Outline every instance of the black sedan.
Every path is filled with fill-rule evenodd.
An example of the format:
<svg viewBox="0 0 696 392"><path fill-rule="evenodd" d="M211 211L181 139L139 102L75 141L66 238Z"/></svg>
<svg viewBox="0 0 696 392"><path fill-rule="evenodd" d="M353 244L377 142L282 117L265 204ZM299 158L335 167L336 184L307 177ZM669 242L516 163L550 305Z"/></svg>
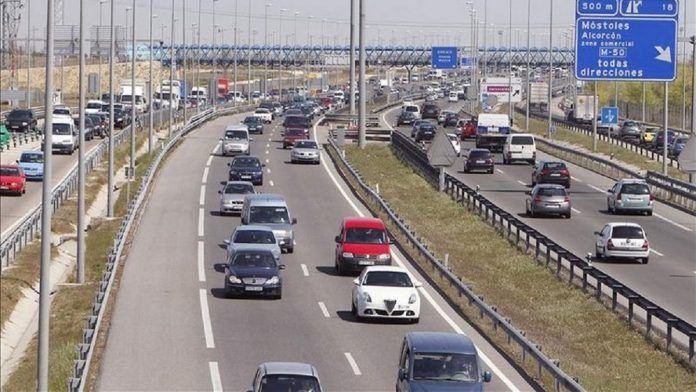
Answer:
<svg viewBox="0 0 696 392"><path fill-rule="evenodd" d="M398 116L397 121L397 126L406 125L411 125L414 121L418 119L414 113L410 112L403 112Z"/></svg>
<svg viewBox="0 0 696 392"><path fill-rule="evenodd" d="M29 109L13 109L6 117L6 126L9 131L14 132L20 132L35 131L37 126L37 119L36 115L33 110Z"/></svg>
<svg viewBox="0 0 696 392"><path fill-rule="evenodd" d="M434 125L428 122L422 122L418 127L417 132L415 136L415 142L417 143L423 141L431 141L435 137L436 129Z"/></svg>
<svg viewBox="0 0 696 392"><path fill-rule="evenodd" d="M263 121L261 117L253 116L248 116L244 119L243 123L247 126L249 133L254 133L263 134L263 128L264 130Z"/></svg>
<svg viewBox="0 0 696 392"><path fill-rule="evenodd" d="M279 264L271 250L263 249L250 249L248 250L240 250L234 253L226 266L225 287L225 292L228 297L236 295L267 295L279 300L282 296L282 276L280 272L286 267L282 264Z"/></svg>
<svg viewBox="0 0 696 392"><path fill-rule="evenodd" d="M243 156L233 158L229 165L229 181L249 181L256 185L263 185L263 168L264 166L257 157Z"/></svg>
<svg viewBox="0 0 696 392"><path fill-rule="evenodd" d="M464 165L463 169L465 173L469 173L476 170L486 171L487 173L492 174L494 171L494 160L490 150L486 149L471 149L466 153L466 157L464 161Z"/></svg>

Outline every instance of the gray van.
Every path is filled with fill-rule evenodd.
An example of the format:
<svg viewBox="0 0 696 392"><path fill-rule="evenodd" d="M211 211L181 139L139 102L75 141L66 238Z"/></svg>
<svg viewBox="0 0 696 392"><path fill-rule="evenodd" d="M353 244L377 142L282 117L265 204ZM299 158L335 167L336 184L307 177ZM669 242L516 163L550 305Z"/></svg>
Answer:
<svg viewBox="0 0 696 392"><path fill-rule="evenodd" d="M289 253L293 253L294 249L294 234L293 225L297 223L297 218L291 218L290 211L286 201L282 195L272 194L251 194L245 196L241 214L241 223L244 225L259 225L266 226L271 228L276 238L281 249Z"/></svg>

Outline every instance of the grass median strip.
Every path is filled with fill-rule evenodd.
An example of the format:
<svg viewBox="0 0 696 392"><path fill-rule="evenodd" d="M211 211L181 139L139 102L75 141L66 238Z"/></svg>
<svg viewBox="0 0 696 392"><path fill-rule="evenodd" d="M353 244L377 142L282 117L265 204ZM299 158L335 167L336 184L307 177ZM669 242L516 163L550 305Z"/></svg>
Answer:
<svg viewBox="0 0 696 392"><path fill-rule="evenodd" d="M363 150L347 147L347 156L370 185L379 184L380 193L430 247L437 254L441 256L448 252L452 271L490 304L494 305L533 341L541 345L548 357L559 359L562 367L568 374L577 377L587 390L628 391L682 391L696 388L696 378L693 372L677 364L672 357L656 349L642 337L591 297L572 286L558 280L535 262L532 257L521 253L504 239L491 227L453 201L446 195L438 193L423 179L400 161L387 147L369 146ZM467 317L482 330L491 330L490 322L479 318L452 289L444 288ZM534 365L528 360L522 366L531 374L537 373ZM517 353L504 343L498 345L515 357ZM540 380L545 387L553 389L548 380Z"/></svg>

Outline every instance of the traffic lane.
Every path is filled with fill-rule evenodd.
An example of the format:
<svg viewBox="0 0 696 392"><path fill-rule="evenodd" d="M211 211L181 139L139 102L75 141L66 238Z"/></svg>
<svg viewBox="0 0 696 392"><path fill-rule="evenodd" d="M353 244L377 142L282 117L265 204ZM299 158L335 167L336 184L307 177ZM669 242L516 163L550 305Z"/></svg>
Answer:
<svg viewBox="0 0 696 392"><path fill-rule="evenodd" d="M43 181L33 181L27 181L26 189L26 193L20 197L16 196L0 195L0 206L0 230L5 238L6 231L14 226L22 218L41 203ZM52 185L54 189L77 165L78 155L78 150L71 155L57 154L53 152L53 168ZM101 142L101 138L96 138L90 141L86 141L86 155L96 147Z"/></svg>
<svg viewBox="0 0 696 392"><path fill-rule="evenodd" d="M532 390L533 388L515 368L475 329L462 319L458 313L452 309L447 301L441 297L435 288L429 284L426 278L408 262L406 257L400 253L397 247L393 246L394 264L399 265L407 269L415 279L423 282L424 286L420 289L421 299L421 321L419 326L412 326L414 330L426 330L423 319L428 317L433 309L436 313L437 325L435 330L460 333L469 336L478 348L484 363L484 370L491 370L494 375L494 380L490 386L491 390ZM362 216L371 216L370 212L353 197L349 188L342 182L336 181L335 185L344 198L351 201L353 208L354 216L356 207ZM341 179L329 159L324 153L324 158L329 165L325 166L326 171L331 173L332 179ZM318 136L321 143L325 142L328 131L323 127ZM402 336L397 336L400 338L394 344L400 345ZM394 372L396 365L392 364ZM349 302L344 306L351 306ZM381 355L377 351L374 355ZM378 347L374 344L369 347ZM333 261L333 253L330 260Z"/></svg>
<svg viewBox="0 0 696 392"><path fill-rule="evenodd" d="M200 177L210 151L210 140L198 135L209 133L218 136L227 119L221 118L212 121L188 136L170 155L161 169L149 198L126 261L122 268L123 273L113 309L112 319L98 383L97 390L210 390L209 362L210 354L206 349L199 294L201 287L197 278L197 227L199 191Z"/></svg>

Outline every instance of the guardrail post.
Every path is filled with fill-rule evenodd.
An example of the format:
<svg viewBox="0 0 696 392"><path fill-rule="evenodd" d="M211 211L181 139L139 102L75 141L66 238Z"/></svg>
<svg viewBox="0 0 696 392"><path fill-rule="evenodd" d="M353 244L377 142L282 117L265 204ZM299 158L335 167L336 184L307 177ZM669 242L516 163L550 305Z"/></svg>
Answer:
<svg viewBox="0 0 696 392"><path fill-rule="evenodd" d="M617 297L618 295L617 290L622 289L624 286L620 284L613 284L611 285L612 291L612 311L615 311L617 304Z"/></svg>
<svg viewBox="0 0 696 392"><path fill-rule="evenodd" d="M646 328L645 337L649 337L652 327L652 317L655 310L657 310L657 306L649 305L645 307L646 313Z"/></svg>
<svg viewBox="0 0 696 392"><path fill-rule="evenodd" d="M670 347L672 342L672 331L673 325L679 320L675 318L669 318L666 320L667 328L667 339L666 348L668 351Z"/></svg>
<svg viewBox="0 0 696 392"><path fill-rule="evenodd" d="M627 298L629 302L628 311L628 317L629 325L630 323L631 325L634 314L634 302L638 297L637 295L629 294Z"/></svg>
<svg viewBox="0 0 696 392"><path fill-rule="evenodd" d="M596 299L599 301L601 299L602 289L602 280L606 278L607 276L603 274L602 274L597 273L595 277L597 281L596 295Z"/></svg>
<svg viewBox="0 0 696 392"><path fill-rule="evenodd" d="M688 352L689 362L693 361L695 348L694 347L694 341L696 337L696 331L690 331L689 334L689 348Z"/></svg>

